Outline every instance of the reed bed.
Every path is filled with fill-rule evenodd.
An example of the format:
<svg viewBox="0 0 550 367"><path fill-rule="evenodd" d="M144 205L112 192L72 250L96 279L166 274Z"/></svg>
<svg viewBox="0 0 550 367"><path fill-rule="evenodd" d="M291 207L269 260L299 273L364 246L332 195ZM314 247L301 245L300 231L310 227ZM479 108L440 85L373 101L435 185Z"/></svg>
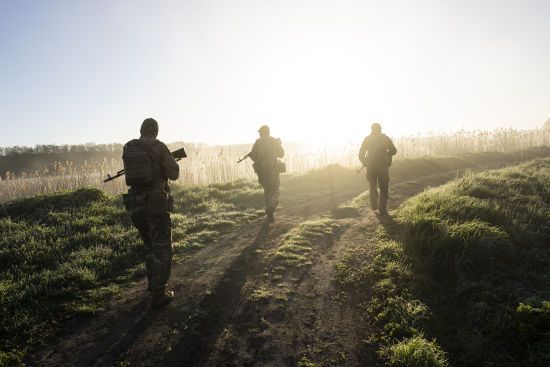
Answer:
<svg viewBox="0 0 550 367"><path fill-rule="evenodd" d="M434 136L411 136L394 139L399 152L395 159L406 159L427 156L447 156L471 152L475 153L491 151L500 152L512 152L536 146L550 146L550 129L527 130L499 129L492 131L460 131L454 134ZM0 182L0 202L37 195L84 187L97 187L111 194L116 194L126 191L123 177L105 184L101 181L110 173L112 174L122 168L122 161L114 159L104 159L101 163L76 165L69 161L56 163L36 171L17 175L7 172ZM242 152L221 148L217 153L202 154L198 152L181 162L181 173L178 183L185 185L202 185L227 182L239 179L251 179L255 178L250 160L237 164ZM287 173L299 174L331 164L337 164L347 167L358 167L357 154L361 141L344 144L312 147L302 146L288 151L284 160L287 166Z"/></svg>

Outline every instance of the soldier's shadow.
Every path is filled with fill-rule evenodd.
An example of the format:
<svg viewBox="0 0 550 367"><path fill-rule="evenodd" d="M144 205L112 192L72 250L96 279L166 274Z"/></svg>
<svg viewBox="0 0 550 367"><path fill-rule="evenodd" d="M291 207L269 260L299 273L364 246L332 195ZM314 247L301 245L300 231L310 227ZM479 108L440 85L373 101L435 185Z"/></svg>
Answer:
<svg viewBox="0 0 550 367"><path fill-rule="evenodd" d="M150 301L149 297L145 297L138 302L132 309L130 314L138 314L132 319L129 315L123 316L125 327L117 327L113 334L119 334L116 336L113 335L107 339L111 339L111 344L106 351L103 352L101 357L96 357L95 365L110 365L114 364L121 354L125 353L132 344L136 342L143 333L153 325L162 313L162 310L154 310L150 308ZM114 340L111 338L117 338Z"/></svg>
<svg viewBox="0 0 550 367"><path fill-rule="evenodd" d="M202 311L194 315L182 314L182 318L192 325L191 332L183 333L170 352L163 358L162 365L180 365L181 360L185 361L184 365L194 365L199 362L210 349L212 343L220 334L230 314L227 304L236 304L241 293L241 289L245 282L247 272L242 269L247 268L258 246L262 245L268 238L271 223L266 220L261 223L255 237L250 244L233 262L228 270L224 279L218 283L211 293L199 302L196 308ZM110 349L108 354L101 358L99 365L110 365L115 362L117 358L128 350L149 328L153 327L157 321L167 310L174 311L170 306L157 310L148 308L150 300L144 299L135 306L136 312L141 312L140 316L134 319L134 323L122 331L120 337ZM149 310L143 312L144 308Z"/></svg>
<svg viewBox="0 0 550 367"><path fill-rule="evenodd" d="M242 289L246 282L250 273L250 267L257 263L257 249L268 240L272 223L265 220L260 225L254 238L246 247L233 261L220 280L208 295L203 298L195 307L199 312L190 316L186 320L187 329L183 331L178 339L173 345L169 353L163 358L162 365L167 366L192 366L201 365L209 355L215 343L224 333L228 324L236 311L242 303Z"/></svg>

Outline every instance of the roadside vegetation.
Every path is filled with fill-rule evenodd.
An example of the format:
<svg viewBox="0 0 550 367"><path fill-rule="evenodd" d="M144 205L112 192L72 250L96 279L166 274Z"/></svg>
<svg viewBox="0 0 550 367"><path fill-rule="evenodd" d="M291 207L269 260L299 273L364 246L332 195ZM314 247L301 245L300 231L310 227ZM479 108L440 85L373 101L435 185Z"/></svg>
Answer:
<svg viewBox="0 0 550 367"><path fill-rule="evenodd" d="M79 190L19 200L7 203L0 207L0 277L0 336L1 344L0 365L17 365L21 360L28 346L55 330L59 322L71 315L97 312L106 299L119 292L123 285L143 277L144 273L142 247L139 237L118 197L113 197L95 189L79 189ZM195 249L208 245L237 226L258 216L263 202L263 194L256 184L246 181L236 181L231 183L189 188L184 190L176 186L173 191L176 213L172 215L174 246L177 257L185 256Z"/></svg>
<svg viewBox="0 0 550 367"><path fill-rule="evenodd" d="M550 158L544 158L509 168L468 175L438 188L427 191L407 201L388 219L383 219L374 243L355 247L336 268L335 280L343 296L363 313L365 324L369 324L377 331L368 338L365 349L373 349L388 366L546 366L550 365L550 199Z"/></svg>

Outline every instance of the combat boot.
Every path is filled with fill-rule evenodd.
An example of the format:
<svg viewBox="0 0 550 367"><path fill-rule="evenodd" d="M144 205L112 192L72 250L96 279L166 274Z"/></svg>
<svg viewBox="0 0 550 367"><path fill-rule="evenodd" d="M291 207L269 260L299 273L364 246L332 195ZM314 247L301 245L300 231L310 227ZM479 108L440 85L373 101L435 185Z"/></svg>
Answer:
<svg viewBox="0 0 550 367"><path fill-rule="evenodd" d="M155 291L153 294L153 298L151 307L154 309L158 309L163 307L169 304L173 300L174 296L174 292L172 291L163 290L161 291Z"/></svg>

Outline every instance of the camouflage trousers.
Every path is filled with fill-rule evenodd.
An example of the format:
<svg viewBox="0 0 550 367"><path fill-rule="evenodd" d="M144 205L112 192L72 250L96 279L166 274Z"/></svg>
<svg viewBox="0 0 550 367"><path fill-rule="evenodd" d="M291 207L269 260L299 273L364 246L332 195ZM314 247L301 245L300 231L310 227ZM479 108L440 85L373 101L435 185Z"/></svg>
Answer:
<svg viewBox="0 0 550 367"><path fill-rule="evenodd" d="M151 215L146 205L142 206L130 207L131 218L133 223L138 230L142 238L145 249L145 260L146 272L150 288L154 291L160 292L165 289L170 276L173 253L171 230L171 223L170 214L167 212L161 215Z"/></svg>
<svg viewBox="0 0 550 367"><path fill-rule="evenodd" d="M266 172L258 175L259 183L263 187L264 191L264 198L266 210L267 213L273 213L277 207L279 202L280 173L276 171L272 172Z"/></svg>
<svg viewBox="0 0 550 367"><path fill-rule="evenodd" d="M367 169L367 179L369 183L370 188L370 192L369 192L371 207L374 210L379 209L384 212L387 208L387 204L389 192L389 168L385 167L369 166ZM378 191L378 187L380 190L380 196Z"/></svg>

